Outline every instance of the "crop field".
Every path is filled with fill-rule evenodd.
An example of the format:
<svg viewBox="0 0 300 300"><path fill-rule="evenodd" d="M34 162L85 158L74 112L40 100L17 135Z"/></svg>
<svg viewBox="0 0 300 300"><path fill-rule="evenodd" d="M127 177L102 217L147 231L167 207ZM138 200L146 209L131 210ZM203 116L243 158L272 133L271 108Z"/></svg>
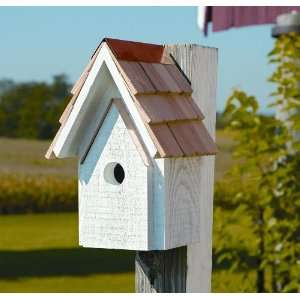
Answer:
<svg viewBox="0 0 300 300"><path fill-rule="evenodd" d="M76 211L66 213L51 213L8 215L0 215L0 292L134 292L134 251L123 251L82 248L78 246L78 217ZM46 161L43 156L50 142L31 141L0 138L0 176L20 175L36 177L47 176L54 176L63 180L76 180L76 164L74 160L58 160ZM212 286L214 291L237 291L237 286L244 290L251 289L253 281L244 282L242 274L230 275L235 277L229 279L226 270L218 265L213 274ZM224 174L233 161L230 153L233 141L231 136L227 133L219 131L217 135L219 150L216 162L216 180L220 179Z"/></svg>
<svg viewBox="0 0 300 300"><path fill-rule="evenodd" d="M47 160L44 156L50 144L50 141L43 141L20 139L0 138L0 174L15 174L38 175L36 176L45 175L50 175L59 176L64 178L75 177L76 175L76 165L75 160L70 159L58 160L59 159L51 160Z"/></svg>
<svg viewBox="0 0 300 300"><path fill-rule="evenodd" d="M74 159L62 159L46 160L44 157L46 151L50 144L50 141L41 141L21 139L0 138L0 174L13 174L40 175L53 175L65 178L76 178L76 163ZM232 163L231 150L233 142L232 141L232 137L229 133L219 130L217 134L218 153L216 157L216 179L221 178Z"/></svg>

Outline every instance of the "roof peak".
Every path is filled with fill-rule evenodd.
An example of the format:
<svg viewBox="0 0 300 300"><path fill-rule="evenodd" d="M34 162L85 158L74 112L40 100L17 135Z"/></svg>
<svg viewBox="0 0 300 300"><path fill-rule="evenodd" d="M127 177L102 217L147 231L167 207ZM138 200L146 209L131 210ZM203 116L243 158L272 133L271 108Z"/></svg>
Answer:
<svg viewBox="0 0 300 300"><path fill-rule="evenodd" d="M168 64L173 63L171 57L166 53L164 45L141 42L132 41L110 38L105 37L101 43L105 42L118 60L137 61L141 62L154 63L163 63Z"/></svg>
<svg viewBox="0 0 300 300"><path fill-rule="evenodd" d="M112 41L116 41L122 43L130 43L138 45L144 45L149 46L147 45L153 46L157 46L164 47L164 45L160 44L151 43L139 41L128 40L115 38L111 37L105 37L101 40L104 41L108 42Z"/></svg>

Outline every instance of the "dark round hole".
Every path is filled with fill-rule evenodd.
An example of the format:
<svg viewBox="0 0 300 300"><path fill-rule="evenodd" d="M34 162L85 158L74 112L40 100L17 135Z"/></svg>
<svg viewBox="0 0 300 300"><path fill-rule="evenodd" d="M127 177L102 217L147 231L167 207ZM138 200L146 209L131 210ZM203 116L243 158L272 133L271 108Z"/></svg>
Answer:
<svg viewBox="0 0 300 300"><path fill-rule="evenodd" d="M117 182L120 184L122 183L125 177L125 173L123 167L118 163L117 163L114 168L114 176Z"/></svg>

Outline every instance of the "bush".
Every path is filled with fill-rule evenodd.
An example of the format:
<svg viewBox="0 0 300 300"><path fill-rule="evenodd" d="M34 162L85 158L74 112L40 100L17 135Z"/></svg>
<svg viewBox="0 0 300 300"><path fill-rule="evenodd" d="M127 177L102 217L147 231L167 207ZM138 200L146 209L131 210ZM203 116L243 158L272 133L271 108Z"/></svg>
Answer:
<svg viewBox="0 0 300 300"><path fill-rule="evenodd" d="M42 177L30 176L10 175L6 176L2 175L0 178L0 214L32 213L33 212L52 212L73 211L77 211L77 182L73 179L69 179L57 178L53 176L40 176Z"/></svg>

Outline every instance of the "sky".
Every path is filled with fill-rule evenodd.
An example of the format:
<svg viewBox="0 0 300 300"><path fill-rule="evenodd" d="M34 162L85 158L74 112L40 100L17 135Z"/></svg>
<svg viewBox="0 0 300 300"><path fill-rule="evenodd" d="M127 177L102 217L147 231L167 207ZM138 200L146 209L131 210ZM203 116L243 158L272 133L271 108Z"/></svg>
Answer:
<svg viewBox="0 0 300 300"><path fill-rule="evenodd" d="M0 79L11 79L17 82L32 81L51 81L54 75L64 73L72 83L78 78L94 50L103 37L110 37L154 43L195 43L206 46L217 47L219 53L217 101L217 110L222 111L226 101L233 88L239 88L244 90L248 93L256 96L260 103L263 112L272 112L266 107L270 101L269 95L274 87L266 81L271 74L274 67L268 64L267 54L272 49L274 41L271 37L271 25L254 26L236 29L215 33L210 32L207 38L199 29L197 23L197 7L191 7L0 7Z"/></svg>

